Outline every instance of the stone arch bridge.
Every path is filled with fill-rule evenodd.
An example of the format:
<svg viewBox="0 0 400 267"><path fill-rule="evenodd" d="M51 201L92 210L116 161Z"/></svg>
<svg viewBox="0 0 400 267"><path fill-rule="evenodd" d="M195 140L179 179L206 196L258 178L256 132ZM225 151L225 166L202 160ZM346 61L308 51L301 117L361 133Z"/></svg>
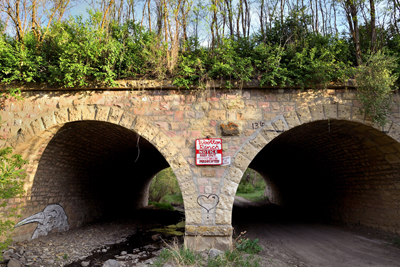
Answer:
<svg viewBox="0 0 400 267"><path fill-rule="evenodd" d="M355 89L333 88L319 91L295 89L244 88L240 89L178 90L174 87L135 89L135 82L119 82L120 86L116 88L61 89L34 85L23 87L23 100L6 99L0 114L4 122L1 129L6 139L1 146L11 146L29 161L24 197L11 200L11 204L23 204L22 218L27 217L43 210L47 205L58 204L63 207L68 218L70 229L104 216L110 216L146 205L150 181L156 173L170 166L176 175L183 194L186 219L185 243L199 248L215 246L223 248L230 245L232 233L231 219L233 202L237 187L246 168L250 167L258 171L267 182L270 200L279 205L295 206L301 204L332 218L348 223L356 223L400 234L400 96L394 95L395 103L389 123L384 127L379 127L363 114L361 105L355 100ZM207 136L223 138L223 156L231 156L231 163L225 166L195 166L195 139ZM219 195L219 204L208 211L198 205L198 196L213 194ZM29 224L15 229L15 239L29 239L36 226ZM222 131L221 124L235 123L239 130L229 135Z"/></svg>

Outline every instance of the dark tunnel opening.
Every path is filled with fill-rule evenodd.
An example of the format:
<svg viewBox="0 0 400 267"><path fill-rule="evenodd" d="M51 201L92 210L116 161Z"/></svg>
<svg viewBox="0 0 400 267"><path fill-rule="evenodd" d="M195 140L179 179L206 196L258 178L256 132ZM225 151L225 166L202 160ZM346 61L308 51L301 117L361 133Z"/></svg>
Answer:
<svg viewBox="0 0 400 267"><path fill-rule="evenodd" d="M271 202L298 216L303 216L303 219L317 219L335 221L366 226L392 232L400 232L400 144L386 134L371 127L354 122L335 120L328 121L317 121L301 125L281 134L272 141L254 158L249 167L260 173L265 179L267 186L266 192Z"/></svg>
<svg viewBox="0 0 400 267"><path fill-rule="evenodd" d="M65 124L57 133L48 144L40 159L32 188L32 195L33 205L45 206L49 204L60 204L64 209L68 217L71 229L86 223L105 218L120 218L129 217L132 212L138 208L147 206L148 196L148 189L152 178L161 170L170 166L159 151L149 142L134 132L120 126L106 122L90 121L80 121Z"/></svg>

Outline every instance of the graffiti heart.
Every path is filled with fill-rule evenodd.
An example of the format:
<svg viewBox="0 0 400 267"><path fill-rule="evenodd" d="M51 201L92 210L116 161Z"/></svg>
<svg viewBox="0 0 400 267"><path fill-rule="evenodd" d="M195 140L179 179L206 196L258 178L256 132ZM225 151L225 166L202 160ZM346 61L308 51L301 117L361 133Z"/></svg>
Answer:
<svg viewBox="0 0 400 267"><path fill-rule="evenodd" d="M57 204L51 204L46 207L43 211L26 218L17 223L14 227L19 227L31 223L38 223L37 227L33 233L31 240L41 236L46 236L50 231L55 230L59 232L68 231L69 229L68 219L63 207Z"/></svg>

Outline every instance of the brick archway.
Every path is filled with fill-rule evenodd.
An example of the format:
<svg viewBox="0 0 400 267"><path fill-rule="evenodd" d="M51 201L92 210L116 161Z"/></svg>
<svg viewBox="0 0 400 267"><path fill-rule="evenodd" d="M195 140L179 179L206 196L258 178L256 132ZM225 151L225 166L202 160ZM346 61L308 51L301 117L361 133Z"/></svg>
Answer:
<svg viewBox="0 0 400 267"><path fill-rule="evenodd" d="M196 194L196 188L193 182L193 178L192 171L186 160L182 155L180 151L164 132L141 117L116 107L111 107L100 105L83 105L79 106L72 106L49 112L40 116L30 123L19 129L17 134L6 141L5 146L12 146L15 153L22 154L23 158L27 159L30 164L26 167L28 176L25 185L26 195L19 201L24 202L31 201L33 181L42 155L49 143L62 127L71 123L88 121L99 122L104 122L113 125L119 126L135 133L146 140L156 148L163 156L175 173L184 197L184 206L187 197ZM186 212L186 221L192 222L193 218L193 213L189 208ZM45 207L38 207L39 211Z"/></svg>
<svg viewBox="0 0 400 267"><path fill-rule="evenodd" d="M285 132L285 142L295 142L296 137L288 137L289 133L304 130L306 125L318 125L319 122L324 123L326 130L330 123L335 122L335 127L340 124L344 124L350 129L357 128L357 130L367 136L366 139L374 137L373 141L382 146L363 153L369 155L383 157L384 161L397 166L400 146L400 126L391 121L383 128L372 124L370 120L364 116L359 108L337 104L334 105L317 105L301 108L279 116L267 123L247 139L235 155L231 165L226 172L221 185L220 193L220 197L223 201L218 207L216 215L230 223L230 218L226 214L231 214L234 198L236 191L244 172L253 162L258 157L258 162L261 156L257 156L271 143L276 143L271 141L277 140ZM376 225L368 221L364 223L365 225L379 227L385 230L399 232L400 228L395 225L389 227ZM400 177L395 178L389 178L392 188L400 186ZM388 154L379 154L381 149L383 151L393 148L385 148L388 143L394 146L393 151Z"/></svg>

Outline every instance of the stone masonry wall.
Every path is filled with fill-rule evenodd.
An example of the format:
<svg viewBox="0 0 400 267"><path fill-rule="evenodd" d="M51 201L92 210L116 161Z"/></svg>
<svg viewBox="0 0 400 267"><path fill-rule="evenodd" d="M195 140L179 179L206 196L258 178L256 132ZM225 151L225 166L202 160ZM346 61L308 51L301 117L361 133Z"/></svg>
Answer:
<svg viewBox="0 0 400 267"><path fill-rule="evenodd" d="M41 155L49 142L58 133L59 129L70 122L83 120L104 121L122 126L135 132L151 143L163 156L176 174L183 193L186 216L186 235L191 236L199 233L215 238L229 236L231 229L231 210L236 189L244 171L259 152L278 135L300 125L314 121L330 119L351 121L383 130L398 143L400 139L400 122L399 95L394 96L395 103L390 123L382 129L371 123L370 119L362 115L361 105L355 99L355 90L333 89L319 91L290 89L253 89L231 90L214 89L206 91L194 90L190 91L166 90L125 90L121 87L121 91L96 90L80 91L24 91L24 101L6 100L0 114L6 123L1 129L9 144L16 148L16 152L22 153L30 162L26 187L27 191L26 198L14 201L32 202L32 189ZM207 136L223 138L223 156L232 156L232 163L228 166L196 166L194 161L195 151L194 144L196 138L202 138ZM197 197L201 194L218 193L220 201L217 207L207 212L197 204ZM221 125L232 122L238 125L239 134L234 136L222 136ZM44 208L40 202L33 202L30 206L39 210ZM391 158L400 156L393 152Z"/></svg>

